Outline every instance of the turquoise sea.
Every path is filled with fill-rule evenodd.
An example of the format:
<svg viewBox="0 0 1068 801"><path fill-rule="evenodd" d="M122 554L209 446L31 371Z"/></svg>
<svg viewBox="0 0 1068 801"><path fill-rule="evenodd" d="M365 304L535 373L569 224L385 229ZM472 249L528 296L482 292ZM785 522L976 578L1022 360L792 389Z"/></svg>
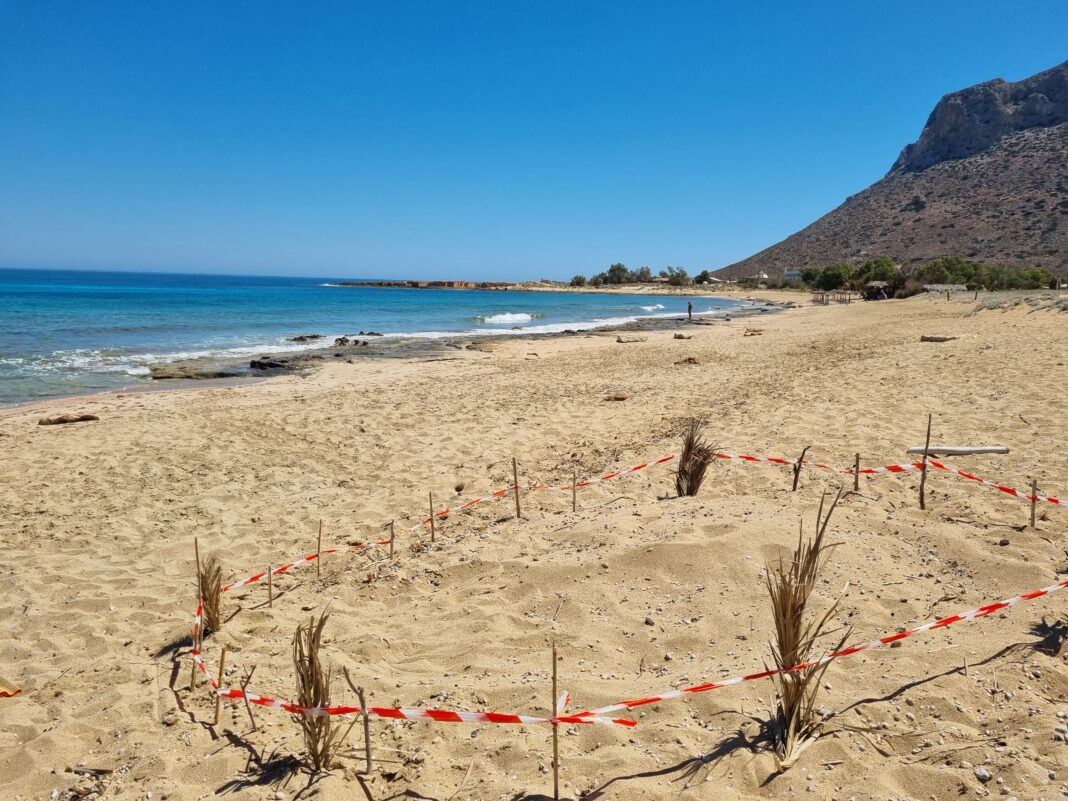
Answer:
<svg viewBox="0 0 1068 801"><path fill-rule="evenodd" d="M310 333L323 334L329 343L337 336L372 330L390 336L438 337L460 333L475 335L550 332L625 323L641 317L679 315L692 299L696 314L720 313L736 305L733 301L705 296L621 295L469 290L449 290L335 286L342 279L0 269L0 405L109 389L149 385L148 364L198 357L241 357L313 347L286 342L288 337Z"/></svg>

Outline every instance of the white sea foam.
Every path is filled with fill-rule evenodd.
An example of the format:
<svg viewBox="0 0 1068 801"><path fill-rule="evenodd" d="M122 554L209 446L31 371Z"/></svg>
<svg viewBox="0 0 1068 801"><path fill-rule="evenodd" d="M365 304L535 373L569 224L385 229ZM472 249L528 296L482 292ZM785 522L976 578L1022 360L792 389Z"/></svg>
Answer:
<svg viewBox="0 0 1068 801"><path fill-rule="evenodd" d="M654 304L656 305L644 306L639 307L647 312L651 312L666 308L663 304Z"/></svg>
<svg viewBox="0 0 1068 801"><path fill-rule="evenodd" d="M478 316L473 318L481 322L489 324L509 324L529 322L536 317L540 317L543 315L518 312L507 312L485 316Z"/></svg>

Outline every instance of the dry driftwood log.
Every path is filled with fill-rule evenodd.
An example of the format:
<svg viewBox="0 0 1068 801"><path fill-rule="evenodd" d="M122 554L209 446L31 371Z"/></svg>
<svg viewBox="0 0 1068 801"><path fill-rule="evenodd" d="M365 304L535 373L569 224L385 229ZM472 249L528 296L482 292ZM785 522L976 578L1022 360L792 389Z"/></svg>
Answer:
<svg viewBox="0 0 1068 801"><path fill-rule="evenodd" d="M945 342L958 339L960 337L954 336L924 335L921 335L920 340L922 342Z"/></svg>
<svg viewBox="0 0 1068 801"><path fill-rule="evenodd" d="M65 414L52 417L43 417L38 420L38 425L52 425L74 423L88 421L98 421L100 417L90 414Z"/></svg>
<svg viewBox="0 0 1068 801"><path fill-rule="evenodd" d="M647 337L625 337L621 335L618 335L616 341L618 343L634 343L643 342L647 341Z"/></svg>
<svg viewBox="0 0 1068 801"><path fill-rule="evenodd" d="M693 334L688 335L676 332L673 337L674 339L679 340L688 340L693 338Z"/></svg>
<svg viewBox="0 0 1068 801"><path fill-rule="evenodd" d="M927 449L929 455L939 455L950 456L980 454L1009 454L1009 447L1002 445L956 446L932 444ZM912 454L923 454L924 446L918 445L908 448L907 453Z"/></svg>

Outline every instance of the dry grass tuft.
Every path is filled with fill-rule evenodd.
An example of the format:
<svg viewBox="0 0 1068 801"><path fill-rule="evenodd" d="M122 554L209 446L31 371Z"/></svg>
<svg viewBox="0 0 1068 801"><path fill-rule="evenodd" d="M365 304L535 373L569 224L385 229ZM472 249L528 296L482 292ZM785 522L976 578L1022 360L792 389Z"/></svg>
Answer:
<svg viewBox="0 0 1068 801"><path fill-rule="evenodd" d="M204 561L201 571L201 589L203 605L203 619L206 633L212 633L221 630L222 624L221 602L222 574L222 564L217 554L212 554Z"/></svg>
<svg viewBox="0 0 1068 801"><path fill-rule="evenodd" d="M704 420L699 418L691 418L684 433L682 452L679 458L675 484L678 496L695 496L701 487L708 467L714 459L714 449L704 438Z"/></svg>
<svg viewBox="0 0 1068 801"><path fill-rule="evenodd" d="M321 614L317 620L313 617L305 624L299 624L294 635L293 658L296 680L296 703L305 707L330 707L331 696L329 671L323 667L321 656L322 646L322 633L330 614L327 610ZM297 715L312 768L317 772L329 769L344 737L341 727L334 725L333 717L326 715Z"/></svg>
<svg viewBox="0 0 1068 801"><path fill-rule="evenodd" d="M789 564L780 563L775 567L767 566L767 584L772 607L775 631L772 653L776 669L783 670L818 660L816 643L824 635L839 602L835 601L821 617L806 620L806 613L811 594L833 546L825 544L824 539L829 521L841 495L840 490L824 516L823 512L826 495L822 498L817 516L815 537L805 543L803 536L803 524L799 525L798 545ZM770 728L778 768L780 772L789 768L818 734L823 720L815 706L822 677L828 666L828 662L772 677L775 690L775 715ZM840 649L848 635L848 631L834 649Z"/></svg>

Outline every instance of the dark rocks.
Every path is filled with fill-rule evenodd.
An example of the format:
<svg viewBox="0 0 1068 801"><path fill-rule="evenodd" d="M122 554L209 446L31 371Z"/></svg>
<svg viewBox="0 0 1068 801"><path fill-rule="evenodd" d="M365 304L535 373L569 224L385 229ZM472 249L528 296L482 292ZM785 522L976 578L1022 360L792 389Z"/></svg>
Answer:
<svg viewBox="0 0 1068 801"><path fill-rule="evenodd" d="M150 366L150 377L155 380L186 379L200 380L236 377L244 374L238 368L224 367L206 362L177 362L173 363Z"/></svg>
<svg viewBox="0 0 1068 801"><path fill-rule="evenodd" d="M56 416L39 418L38 425L55 425L91 421L98 421L100 417L90 414L65 414Z"/></svg>
<svg viewBox="0 0 1068 801"><path fill-rule="evenodd" d="M287 341L301 343L319 340L324 338L324 335L314 334L305 334L289 338Z"/></svg>
<svg viewBox="0 0 1068 801"><path fill-rule="evenodd" d="M384 336L379 332L369 331L365 332L361 330L358 334L359 336L378 337Z"/></svg>
<svg viewBox="0 0 1068 801"><path fill-rule="evenodd" d="M291 369L291 365L288 360L269 357L260 357L251 360L249 364L250 368L254 370L280 370Z"/></svg>
<svg viewBox="0 0 1068 801"><path fill-rule="evenodd" d="M350 344L350 339L346 336L342 336L335 339L334 343L333 343L335 347L346 346Z"/></svg>

